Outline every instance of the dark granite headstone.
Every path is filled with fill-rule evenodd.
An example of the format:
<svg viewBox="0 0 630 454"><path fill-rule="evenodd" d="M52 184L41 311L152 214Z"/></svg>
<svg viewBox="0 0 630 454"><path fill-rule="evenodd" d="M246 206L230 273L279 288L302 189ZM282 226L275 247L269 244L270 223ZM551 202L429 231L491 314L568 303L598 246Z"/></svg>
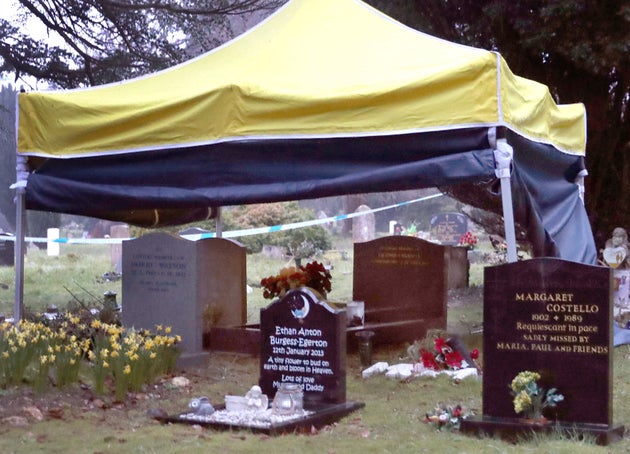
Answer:
<svg viewBox="0 0 630 454"><path fill-rule="evenodd" d="M14 251L15 245L14 241L7 241L0 238L0 266L14 266ZM12 238L12 236L5 234L0 233L0 236L6 238Z"/></svg>
<svg viewBox="0 0 630 454"><path fill-rule="evenodd" d="M283 298L276 300L261 310L260 320L261 332L260 385L264 393L273 398L281 382L297 383L303 386L305 405L334 404L344 403L346 399L346 316L345 311L334 309L325 300L319 300L318 296L308 288L290 290Z"/></svg>
<svg viewBox="0 0 630 454"><path fill-rule="evenodd" d="M191 241L163 233L151 233L140 238L123 242L122 319L125 326L154 330L155 325L170 325L173 333L182 336L182 356L179 365L194 364L208 356L203 352L203 315L210 312L216 325L228 326L241 325L246 321L246 255L245 248L230 240L213 238L196 241Z"/></svg>
<svg viewBox="0 0 630 454"><path fill-rule="evenodd" d="M407 236L388 236L368 242L354 244L353 300L365 302L365 329L376 330L375 344L413 341L424 337L428 329L446 329L446 313L448 270L448 248L418 238Z"/></svg>
<svg viewBox="0 0 630 454"><path fill-rule="evenodd" d="M465 215L458 213L442 213L433 217L430 222L432 237L439 241L444 245L458 245L461 236L467 232L468 226L468 219Z"/></svg>
<svg viewBox="0 0 630 454"><path fill-rule="evenodd" d="M612 428L612 274L610 268L583 264L550 258L542 258L485 268L484 283L483 406L483 418L479 421L467 421L462 427L463 431L494 428L504 432L508 423L516 433L524 415L515 413L509 385L518 373L527 370L541 374L539 385L545 389L556 388L564 397L557 407L545 409L544 415L561 429L569 426L577 431L598 427L599 432L591 432L606 442L610 433L620 431Z"/></svg>

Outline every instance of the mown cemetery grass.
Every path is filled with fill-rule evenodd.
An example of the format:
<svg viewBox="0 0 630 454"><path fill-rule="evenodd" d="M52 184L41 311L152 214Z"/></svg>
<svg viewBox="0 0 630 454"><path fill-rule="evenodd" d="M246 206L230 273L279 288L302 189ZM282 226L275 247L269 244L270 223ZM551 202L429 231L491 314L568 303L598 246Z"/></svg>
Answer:
<svg viewBox="0 0 630 454"><path fill-rule="evenodd" d="M538 435L513 445L494 438L478 438L461 435L457 431L437 430L435 426L423 422L425 415L439 403L463 405L466 410L481 413L481 379L467 379L457 384L444 375L437 378L417 378L407 382L389 379L381 375L362 380L359 359L355 353L348 353L347 382L347 399L366 403L364 408L323 429L272 437L247 431L217 431L184 424L164 425L147 416L147 411L159 409L169 414L184 411L191 398L206 395L213 402L221 403L226 394L242 395L258 380L259 368L258 358L244 355L212 352L207 367L180 372L191 381L188 386L178 387L172 383L173 376L163 377L140 393L132 394L123 402L116 402L113 396L95 397L86 386L76 385L62 391L50 386L43 395L23 386L14 386L0 389L0 452L92 453L129 452L151 453L230 452L344 453L349 452L400 453L504 453L589 453L630 452L630 437L607 447L596 446L592 440L556 434L546 436ZM121 281L105 281L102 274L112 271L108 246L62 245L60 257L47 257L45 251L30 250L27 256L25 275L25 301L27 309L36 312L53 304L63 311L68 302L81 299L84 304L97 304L105 291L116 291L121 302ZM462 335L469 348L481 348L481 326L483 305L479 289L471 288L449 298L448 331ZM623 425L630 422L630 347L622 345L614 350L614 421ZM260 278L277 272L286 262L253 255L248 257L248 284L253 288L248 297L248 320L256 322L259 308L268 303L257 286ZM352 298L352 255L345 261L336 249L320 259L333 263L333 289L329 299L345 301ZM0 267L0 312L10 315L13 311L13 268ZM391 364L405 361L406 345L379 347L374 354L374 361L385 361ZM14 415L24 416L28 407L38 407L44 416L40 419L28 415L26 425L15 425L7 417ZM475 265L471 270L471 285L481 285L482 265ZM575 374L589 374L589 370L579 370Z"/></svg>

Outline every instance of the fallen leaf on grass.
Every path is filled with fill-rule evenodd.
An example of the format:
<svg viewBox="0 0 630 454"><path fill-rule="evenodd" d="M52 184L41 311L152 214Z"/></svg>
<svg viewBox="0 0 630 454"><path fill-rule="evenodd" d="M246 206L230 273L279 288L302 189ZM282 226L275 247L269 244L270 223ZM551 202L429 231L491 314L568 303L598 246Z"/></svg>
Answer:
<svg viewBox="0 0 630 454"><path fill-rule="evenodd" d="M47 415L52 418L55 419L63 419L64 413L64 409L60 407L52 407L47 410Z"/></svg>

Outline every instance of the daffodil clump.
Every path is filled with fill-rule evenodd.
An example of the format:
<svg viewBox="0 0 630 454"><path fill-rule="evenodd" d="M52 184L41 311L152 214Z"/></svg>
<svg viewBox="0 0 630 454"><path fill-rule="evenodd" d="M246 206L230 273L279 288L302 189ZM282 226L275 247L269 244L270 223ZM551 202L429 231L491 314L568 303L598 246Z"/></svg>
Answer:
<svg viewBox="0 0 630 454"><path fill-rule="evenodd" d="M18 326L8 323L3 323L0 327L0 368L1 372L0 377L3 386L21 384L27 377L28 369L36 359L39 360L40 356L47 350L49 338L51 334L50 329L40 323L36 323L25 321L21 321Z"/></svg>
<svg viewBox="0 0 630 454"><path fill-rule="evenodd" d="M42 392L50 381L59 387L78 382L82 365L89 365L92 373L94 391L98 394L104 394L106 379L113 379L117 399L123 399L128 391L138 391L146 384L152 383L158 376L173 371L179 354L180 337L170 335L170 328L158 326L156 332L128 330L116 325L103 323L96 319L87 325L71 314L65 314L51 327L41 321L35 322L23 320L17 326L10 323L0 323L0 387L29 383Z"/></svg>
<svg viewBox="0 0 630 454"><path fill-rule="evenodd" d="M85 326L79 323L79 319L71 316L69 320L64 320L54 334L52 346L55 357L56 370L56 386L62 387L79 381L80 366L91 346L91 342L89 338L81 338L75 333L77 326L79 330L84 330Z"/></svg>
<svg viewBox="0 0 630 454"><path fill-rule="evenodd" d="M140 391L145 384L152 383L159 375L173 371L179 352L177 345L182 339L178 336L163 335L161 332L170 333L170 328L157 327L157 335L147 330L137 331L132 329L126 330L116 325L104 324L95 319L91 326L94 330L94 347L88 356L93 368L96 392L101 394L104 390L104 380L110 375L114 380L116 397L122 400L128 391Z"/></svg>

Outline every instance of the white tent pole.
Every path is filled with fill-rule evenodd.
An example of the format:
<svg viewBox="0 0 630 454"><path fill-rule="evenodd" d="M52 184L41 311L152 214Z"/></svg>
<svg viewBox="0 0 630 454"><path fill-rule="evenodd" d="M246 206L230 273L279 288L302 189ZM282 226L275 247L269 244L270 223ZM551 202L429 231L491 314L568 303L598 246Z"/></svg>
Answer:
<svg viewBox="0 0 630 454"><path fill-rule="evenodd" d="M216 228L215 230L216 234L216 238L222 238L222 228L221 211L221 207L216 207L215 210Z"/></svg>
<svg viewBox="0 0 630 454"><path fill-rule="evenodd" d="M23 300L24 286L24 271L26 212L25 207L25 195L28 172L27 157L16 155L16 183L11 185L11 189L16 189L16 234L14 246L15 286L14 309L14 321L18 322L24 317L24 304Z"/></svg>
<svg viewBox="0 0 630 454"><path fill-rule="evenodd" d="M24 304L23 300L24 288L24 270L25 220L25 188L17 188L16 195L16 234L14 248L15 274L15 288L14 311L14 320L16 323L22 320L24 312Z"/></svg>
<svg viewBox="0 0 630 454"><path fill-rule="evenodd" d="M508 144L506 139L496 139L496 147L494 151L495 163L495 174L500 179L504 222L505 233L505 237L507 245L507 258L508 262L517 262L517 256L516 242L511 185L511 166L513 158L513 148Z"/></svg>

